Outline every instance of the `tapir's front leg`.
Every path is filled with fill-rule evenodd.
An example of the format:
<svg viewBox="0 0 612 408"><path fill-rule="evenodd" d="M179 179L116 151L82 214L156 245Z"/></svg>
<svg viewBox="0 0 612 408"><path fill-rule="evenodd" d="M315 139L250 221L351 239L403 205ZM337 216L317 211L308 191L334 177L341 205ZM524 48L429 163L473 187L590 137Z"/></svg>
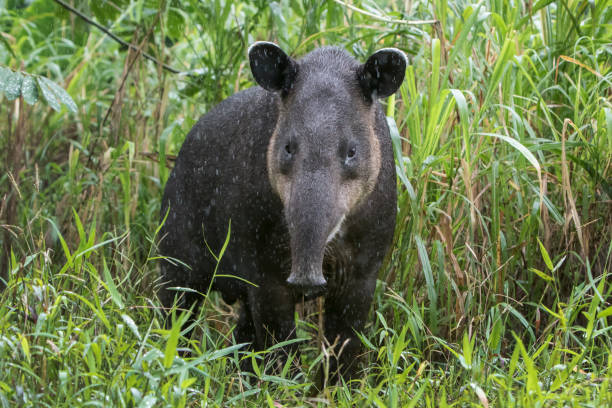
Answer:
<svg viewBox="0 0 612 408"><path fill-rule="evenodd" d="M293 296L284 283L276 280L269 279L262 285L256 288L249 289L248 301L253 320L255 331L255 340L254 349L259 350L263 350L276 343L295 337L295 322L294 318L295 300ZM288 353L294 350L290 348L284 351Z"/></svg>
<svg viewBox="0 0 612 408"><path fill-rule="evenodd" d="M331 382L335 382L340 374L347 381L354 377L358 364L358 359L361 349L361 342L356 333L363 330L372 300L376 282L376 273L360 277L353 275L343 288L340 296L330 296L325 299L325 336L330 344L336 343L333 352L339 359L332 358L329 367L329 378Z"/></svg>

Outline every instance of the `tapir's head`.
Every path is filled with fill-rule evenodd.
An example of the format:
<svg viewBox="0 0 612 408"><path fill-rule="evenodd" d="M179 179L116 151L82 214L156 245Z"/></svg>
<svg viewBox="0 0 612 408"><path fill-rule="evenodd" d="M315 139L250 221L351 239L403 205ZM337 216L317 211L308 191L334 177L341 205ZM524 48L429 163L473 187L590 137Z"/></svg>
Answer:
<svg viewBox="0 0 612 408"><path fill-rule="evenodd" d="M374 53L363 65L338 48L321 48L298 60L292 59L276 45L268 42L257 42L249 48L250 65L254 78L261 87L279 95L279 115L274 133L270 139L267 156L267 169L271 184L281 199L290 237L292 265L287 283L309 296L320 294L325 290L326 282L322 270L325 247L341 229L342 223L374 189L381 166L381 152L375 126L376 101L395 92L403 80L406 67L406 56L397 49L386 48Z"/></svg>

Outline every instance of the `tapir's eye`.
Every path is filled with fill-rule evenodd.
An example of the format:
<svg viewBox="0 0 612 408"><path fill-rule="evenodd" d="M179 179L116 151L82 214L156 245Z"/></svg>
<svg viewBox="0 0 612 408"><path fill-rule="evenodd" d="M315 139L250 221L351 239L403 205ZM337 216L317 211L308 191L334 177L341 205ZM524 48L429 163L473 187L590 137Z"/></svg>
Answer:
<svg viewBox="0 0 612 408"><path fill-rule="evenodd" d="M287 141L283 146L280 151L280 169L281 173L285 174L289 174L291 170L292 164L294 160L295 153L297 152L297 144Z"/></svg>
<svg viewBox="0 0 612 408"><path fill-rule="evenodd" d="M344 160L347 165L351 163L356 156L357 150L357 145L355 141L348 141L344 148Z"/></svg>
<svg viewBox="0 0 612 408"><path fill-rule="evenodd" d="M357 156L357 150L358 146L355 140L348 140L344 146L341 145L339 153L343 161L342 166L344 171L343 172L344 177L351 179L358 177L359 173L360 161Z"/></svg>

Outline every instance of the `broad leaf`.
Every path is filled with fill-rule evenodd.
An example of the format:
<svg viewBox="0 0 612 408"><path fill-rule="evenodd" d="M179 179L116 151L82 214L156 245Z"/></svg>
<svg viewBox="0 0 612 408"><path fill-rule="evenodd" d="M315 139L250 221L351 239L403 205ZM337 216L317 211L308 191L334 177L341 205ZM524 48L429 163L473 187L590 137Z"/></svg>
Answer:
<svg viewBox="0 0 612 408"><path fill-rule="evenodd" d="M37 84L35 79L31 75L26 75L24 79L23 79L21 92L24 99L26 103L32 105L38 101L38 97L39 93Z"/></svg>
<svg viewBox="0 0 612 408"><path fill-rule="evenodd" d="M20 72L13 72L8 76L4 90L7 100L11 101L17 98L21 95L21 88L23 80L23 74Z"/></svg>
<svg viewBox="0 0 612 408"><path fill-rule="evenodd" d="M78 112L77 111L77 107L75 103L68 93L61 87L54 82L46 78L42 77L42 79L48 86L53 92L57 98L60 102L67 106L68 109L74 113Z"/></svg>
<svg viewBox="0 0 612 408"><path fill-rule="evenodd" d="M4 90L9 77L12 76L12 71L5 67L1 67L0 65L0 94L5 91Z"/></svg>
<svg viewBox="0 0 612 408"><path fill-rule="evenodd" d="M44 99L51 108L57 111L61 110L61 106L54 93L49 87L46 83L42 77L38 77L37 80L40 90Z"/></svg>

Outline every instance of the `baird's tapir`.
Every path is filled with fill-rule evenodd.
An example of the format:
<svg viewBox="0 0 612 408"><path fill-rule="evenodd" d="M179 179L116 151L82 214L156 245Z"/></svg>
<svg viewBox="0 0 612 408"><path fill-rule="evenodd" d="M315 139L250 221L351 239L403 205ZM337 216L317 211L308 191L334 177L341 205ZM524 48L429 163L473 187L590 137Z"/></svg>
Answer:
<svg viewBox="0 0 612 408"><path fill-rule="evenodd" d="M396 176L392 143L383 110L378 100L394 93L403 81L406 68L406 56L395 48L385 48L373 53L363 65L339 47L323 47L295 60L271 42L256 42L248 50L251 72L258 85L227 98L202 117L188 134L166 185L161 208L162 221L160 253L169 259L162 261L159 297L165 307L172 307L178 292L172 287L186 287L205 294L210 288L220 291L226 303L241 302L241 312L234 334L237 343L249 343L256 351L295 336L294 306L301 299L324 296L324 328L327 341L343 346L340 358L332 361L332 369L349 378L354 374L361 345L356 333L364 328L373 296L378 271L392 241L396 215ZM180 294L179 305L189 308L202 296L188 290ZM229 243L217 269L216 255L224 244L231 224Z"/></svg>

